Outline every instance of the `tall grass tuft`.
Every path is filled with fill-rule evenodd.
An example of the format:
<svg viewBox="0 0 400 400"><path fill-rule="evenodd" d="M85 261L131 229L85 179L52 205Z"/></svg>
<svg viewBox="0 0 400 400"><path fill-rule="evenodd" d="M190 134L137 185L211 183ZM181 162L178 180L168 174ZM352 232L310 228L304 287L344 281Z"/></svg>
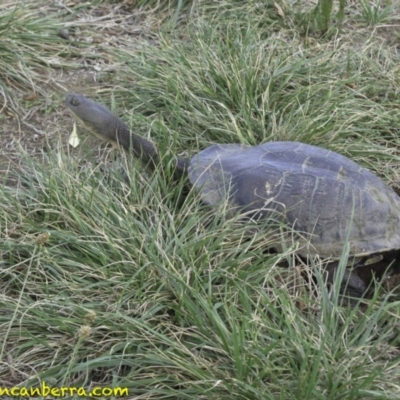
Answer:
<svg viewBox="0 0 400 400"><path fill-rule="evenodd" d="M71 49L67 46L69 42L59 36L59 32L65 25L61 21L62 12L56 17L52 15L50 6L46 5L49 9L46 16L38 14L36 2L17 3L12 7L8 4L0 5L0 93L4 105L18 111L20 105L16 98L16 94L30 97L34 94L46 95L44 85L48 81L51 70L69 67L77 67L78 64L66 58L71 54Z"/></svg>
<svg viewBox="0 0 400 400"><path fill-rule="evenodd" d="M219 211L213 219L195 193L190 193L184 202L180 202L183 182L171 186L161 169L146 175L132 162L114 162L100 168L85 168L60 153L50 157L45 166L29 159L27 169L19 174L21 186L17 189L3 187L0 193L5 207L0 217L1 240L2 323L5 327L0 356L19 366L13 382L37 386L41 380L55 386L72 386L103 385L129 388L130 396L177 399L200 398L283 398L288 399L339 398L356 399L362 396L381 396L389 391L400 392L394 377L399 375L400 369L396 353L396 329L392 322L398 318L399 304L372 300L366 310L340 308L323 289L304 291L295 279L297 267L287 270L281 267L283 261L292 257L290 249L279 255L265 251L273 242L266 232L250 233L247 227L226 219ZM8 372L4 362L0 367L1 375ZM318 307L313 292L321 294Z"/></svg>

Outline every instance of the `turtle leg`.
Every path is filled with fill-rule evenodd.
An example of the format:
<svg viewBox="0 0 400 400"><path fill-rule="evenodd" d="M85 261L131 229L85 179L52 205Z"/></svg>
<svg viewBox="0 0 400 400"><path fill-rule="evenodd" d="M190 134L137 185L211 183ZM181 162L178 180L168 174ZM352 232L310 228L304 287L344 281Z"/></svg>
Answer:
<svg viewBox="0 0 400 400"><path fill-rule="evenodd" d="M367 286L363 279L361 278L355 273L346 269L344 272L343 278L340 287L340 294L345 297L349 296L359 298L364 297L367 291ZM332 285L335 281L335 277L337 272L338 263L330 264L326 269L327 277L326 282Z"/></svg>
<svg viewBox="0 0 400 400"><path fill-rule="evenodd" d="M400 250L394 250L383 253L369 256L371 257L366 257L366 261L362 260L360 264L354 266L357 270L357 275L361 277L365 282L371 282L375 279L378 283L383 281L388 278L386 277L400 274Z"/></svg>

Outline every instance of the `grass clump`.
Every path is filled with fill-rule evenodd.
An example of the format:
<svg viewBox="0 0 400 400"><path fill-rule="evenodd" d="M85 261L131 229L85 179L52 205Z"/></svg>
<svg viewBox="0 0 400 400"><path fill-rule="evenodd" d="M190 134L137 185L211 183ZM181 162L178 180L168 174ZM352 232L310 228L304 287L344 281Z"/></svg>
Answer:
<svg viewBox="0 0 400 400"><path fill-rule="evenodd" d="M271 140L295 140L325 146L349 156L384 175L387 163L397 163L395 142L398 137L399 114L395 113L397 87L394 79L398 61L392 54L382 51L376 53L367 47L360 53L345 46L336 48L326 45L304 49L296 38L290 48L280 33L264 39L258 30L249 25L244 29L232 23L215 28L204 21L188 32L190 40L183 42L169 37L162 40L159 47L148 46L139 54L129 54L129 74L134 76L135 88L114 91L118 103L133 111L132 127L151 131L158 143L181 150L202 148L212 143L241 143L253 145ZM369 154L373 154L376 163L364 157ZM295 43L300 47L298 51L293 50Z"/></svg>
<svg viewBox="0 0 400 400"><path fill-rule="evenodd" d="M366 0L358 0L361 7L361 13L364 20L368 23L372 25L376 25L376 24L385 22L393 17L394 9L391 2L383 2L379 1L375 2L371 2Z"/></svg>
<svg viewBox="0 0 400 400"><path fill-rule="evenodd" d="M334 15L334 0L318 0L316 7L311 11L305 13L301 13L301 19L300 17L301 24L307 26L307 32L312 27L322 34L327 34L331 26L332 19L335 17L340 24L343 21L346 3L345 0L339 0L338 9Z"/></svg>
<svg viewBox="0 0 400 400"><path fill-rule="evenodd" d="M52 17L38 16L35 5L29 2L24 4L18 4L13 7L6 5L0 6L0 89L4 104L8 102L11 108L18 109L18 103L15 103L14 94L15 89L22 92L27 89L34 93L39 92L38 82L46 79L41 72L44 68L58 68L68 65L60 56L62 40L58 33L63 26Z"/></svg>
<svg viewBox="0 0 400 400"><path fill-rule="evenodd" d="M46 166L33 162L21 177L21 189L2 188L1 194L5 210L0 219L1 234L2 320L7 327L2 343L1 356L11 358L19 371L14 379L37 385L40 379L59 385L115 385L129 388L130 396L177 398L261 398L267 394L270 398L358 398L369 393L382 393L380 386L397 390L392 378L398 371L398 361L389 359L396 353L396 336L392 323L398 312L398 304L373 301L363 314L357 309L342 309L323 296L319 307L298 309L296 304L312 301L312 295L293 285L294 271L282 269L279 264L291 253L267 254L268 234L250 234L245 226L218 217L205 226L208 211L194 193L178 206L182 186L168 187L162 169L146 176L133 165L124 164L123 169L129 172L129 184L120 164L110 164L106 170L85 168L56 154ZM40 360L40 366L33 371L28 367Z"/></svg>
<svg viewBox="0 0 400 400"><path fill-rule="evenodd" d="M0 94L2 98L2 107L11 109L20 114L26 105L34 104L38 97L49 98L49 89L60 84L56 71L82 68L82 58L89 61L101 57L107 57L107 53L98 56L94 51L84 51L91 44L83 38L75 37L74 32L77 27L84 27L89 33L93 23L90 19L71 22L79 11L83 11L89 7L89 3L81 4L73 10L66 8L59 9L50 2L42 2L40 12L38 12L38 3L34 1L26 1L13 4L6 2L0 5Z"/></svg>

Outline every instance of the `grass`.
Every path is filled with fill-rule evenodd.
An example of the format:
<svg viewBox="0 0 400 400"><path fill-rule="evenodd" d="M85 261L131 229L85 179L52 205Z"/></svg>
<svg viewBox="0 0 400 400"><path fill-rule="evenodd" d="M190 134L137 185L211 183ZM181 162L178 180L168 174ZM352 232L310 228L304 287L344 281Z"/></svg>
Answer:
<svg viewBox="0 0 400 400"><path fill-rule="evenodd" d="M218 29L203 23L188 31L189 42L182 46L181 42L170 37L162 39L158 48L145 48L140 56L130 53L123 55L123 61L129 60L128 75L134 77L135 89L118 89L113 91L118 103L124 105L135 118L128 122L135 128L147 131L151 128L153 136L160 145L181 149L199 149L213 143L227 143L238 142L253 145L270 140L297 140L331 148L347 155L383 174L388 162L398 164L394 143L398 137L399 115L392 111L397 108L395 75L397 70L397 59L381 50L377 52L367 47L359 54L346 47L332 48L331 43L308 49L301 48L301 41L293 40L302 50L294 51L279 34L266 38L250 23L243 29L244 21L236 23L229 21L224 34ZM377 164L365 159L367 153L373 153ZM382 134L377 138L377 128Z"/></svg>
<svg viewBox="0 0 400 400"><path fill-rule="evenodd" d="M296 300L313 301L305 291L294 285L294 271L283 270L278 264L291 252L266 256L267 237L262 232L249 238L243 226L232 227L233 221L213 218L210 226L203 225L209 212L192 193L182 205L175 204L181 192L181 185L169 190L160 170L146 180L134 165L124 167L130 170L131 183L127 184L121 179L119 167L110 169L111 188L102 171L84 170L57 154L48 166L30 165L31 174L24 175L23 189L4 188L2 203L7 205L0 224L8 234L2 245L2 277L6 293L1 302L6 339L2 346L2 355L12 355L13 364L21 371L40 362L39 379L65 385L85 386L92 382L111 384L113 375L119 386L128 387L133 395L144 395L150 398L226 397L249 398L278 397L289 398L357 398L361 392L377 391L376 382L392 387L392 378L381 365L396 370L397 360L390 361L390 353L395 351L397 341L392 322L398 312L398 304L373 301L365 312L339 308L325 296L317 309L298 309ZM22 377L31 384L38 384L38 380L29 374Z"/></svg>
<svg viewBox="0 0 400 400"><path fill-rule="evenodd" d="M365 21L369 22L371 24L376 25L377 23L381 23L386 22L391 19L393 12L392 6L390 2L382 2L380 1L371 3L371 2L364 0L360 0L360 4L362 8L362 15Z"/></svg>
<svg viewBox="0 0 400 400"><path fill-rule="evenodd" d="M88 392L95 386L128 387L131 398L156 399L396 399L400 397L399 333L400 307L393 294L378 290L364 306L342 307L336 295L339 284L330 291L323 286L319 260L306 267L295 258L293 246L276 253L267 251L277 240L273 233L260 227L253 230L224 214L224 203L216 210L204 205L196 192L187 190L186 179L176 180L167 165L172 153L190 156L212 143L258 143L273 140L297 140L329 148L346 155L380 175L391 185L399 180L398 55L383 41L371 41L366 20L364 31L327 35L301 36L305 26L296 26L295 14L282 2L283 20L273 3L247 2L178 2L159 8L149 1L148 18L163 21L155 42L112 49L119 71L95 97L112 108L135 130L155 141L166 161L155 171L148 171L126 156L105 154L100 163L93 156L73 157L65 148L50 141L41 161L30 157L21 150L21 168L5 177L0 192L2 211L0 215L0 333L0 387L47 384L56 387L66 386L85 387ZM166 15L174 15L175 6L181 14L191 8L191 17L172 28ZM352 22L353 14L343 14L343 27ZM314 270L316 281L304 278Z"/></svg>
<svg viewBox="0 0 400 400"><path fill-rule="evenodd" d="M70 66L74 63L66 61L66 57L72 55L69 50L65 55L66 44L57 32L63 28L63 24L52 16L44 16L38 17L36 8L32 2L21 5L4 4L0 6L0 90L5 106L17 110L21 108L15 98L15 93L24 93L27 98L38 92L43 94L38 83L46 81L44 71L46 67L55 69Z"/></svg>

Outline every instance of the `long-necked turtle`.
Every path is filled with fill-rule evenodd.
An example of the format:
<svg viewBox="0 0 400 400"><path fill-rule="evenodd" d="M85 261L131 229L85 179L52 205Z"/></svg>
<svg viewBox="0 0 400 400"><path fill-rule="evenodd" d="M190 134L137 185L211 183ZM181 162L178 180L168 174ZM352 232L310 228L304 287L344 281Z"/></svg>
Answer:
<svg viewBox="0 0 400 400"><path fill-rule="evenodd" d="M176 169L182 173L188 173L189 179L206 204L215 204L225 199L248 215L258 218L267 218L278 213L283 217L287 226L291 227L307 239L298 250L298 255L317 254L323 257L339 258L345 244L349 243L351 256L359 257L400 249L400 197L378 177L344 156L322 148L306 144L289 142L270 142L255 146L236 144L215 145L205 149L191 159L176 158ZM89 132L106 141L119 144L147 163L158 163L157 149L150 141L130 131L128 126L103 106L79 94L67 94L66 105ZM349 292L354 295L362 295L366 287L364 282L353 274L349 275Z"/></svg>

